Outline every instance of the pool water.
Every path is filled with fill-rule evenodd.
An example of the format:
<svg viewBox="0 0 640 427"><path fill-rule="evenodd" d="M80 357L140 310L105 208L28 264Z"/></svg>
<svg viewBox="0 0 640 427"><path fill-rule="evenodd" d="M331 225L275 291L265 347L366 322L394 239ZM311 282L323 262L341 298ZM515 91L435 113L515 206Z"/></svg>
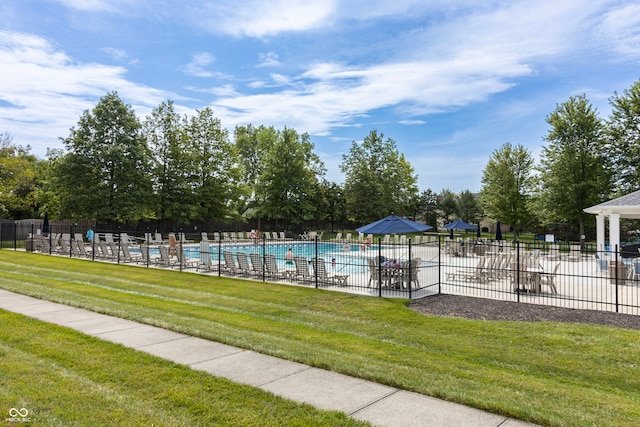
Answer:
<svg viewBox="0 0 640 427"><path fill-rule="evenodd" d="M290 247L295 256L303 256L309 260L315 257L324 258L329 273L346 273L353 274L368 271L367 257L375 257L376 253L372 251L367 252L365 256L360 250L359 244L325 243L288 243L259 245L251 244L229 245L225 244L220 246L214 243L210 243L210 259L218 259L219 251L229 251L235 254L239 252L249 253L268 254L274 254L279 267L286 267L285 255ZM185 246L185 258L194 259L200 259L200 246ZM222 259L222 253L219 258Z"/></svg>

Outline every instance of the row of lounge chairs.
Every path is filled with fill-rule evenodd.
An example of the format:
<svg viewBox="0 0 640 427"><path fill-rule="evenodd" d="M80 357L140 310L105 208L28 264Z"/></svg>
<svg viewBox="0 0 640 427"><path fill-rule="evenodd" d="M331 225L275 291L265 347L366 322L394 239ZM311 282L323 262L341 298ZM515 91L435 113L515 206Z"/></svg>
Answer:
<svg viewBox="0 0 640 427"><path fill-rule="evenodd" d="M479 257L477 264L474 268L468 269L462 269L458 267L455 271L452 270L447 273L446 280L460 280L483 283L510 278L515 291L518 286L531 286L539 290L543 285L548 286L552 293L557 293L555 281L556 276L560 267L560 263L557 263L551 273L544 272L537 252L533 254L528 251L519 257L509 252L488 255L483 257Z"/></svg>
<svg viewBox="0 0 640 427"><path fill-rule="evenodd" d="M265 254L263 258L259 253L252 253L238 252L234 255L231 251L223 251L220 264L215 260L210 260L210 252L201 250L200 255L200 260L197 266L198 270L219 271L224 274L247 276L264 276L276 279L296 281L303 283L315 282L316 277L320 285L336 284L343 285L347 284L348 275L329 274L327 270L325 260L321 258L313 258L309 260L302 256L294 256L292 268L279 268L275 254Z"/></svg>

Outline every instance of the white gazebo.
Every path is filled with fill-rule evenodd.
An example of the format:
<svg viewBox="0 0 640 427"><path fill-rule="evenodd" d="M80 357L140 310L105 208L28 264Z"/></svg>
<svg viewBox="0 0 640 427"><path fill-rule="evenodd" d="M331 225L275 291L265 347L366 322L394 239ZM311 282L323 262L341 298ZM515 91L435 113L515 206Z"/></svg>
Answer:
<svg viewBox="0 0 640 427"><path fill-rule="evenodd" d="M609 245L611 249L620 246L620 218L625 218L640 219L640 190L621 197L607 201L597 205L584 209L586 213L597 215L596 219L597 223L597 251L604 251L606 238L605 233L605 221L608 217L609 223Z"/></svg>

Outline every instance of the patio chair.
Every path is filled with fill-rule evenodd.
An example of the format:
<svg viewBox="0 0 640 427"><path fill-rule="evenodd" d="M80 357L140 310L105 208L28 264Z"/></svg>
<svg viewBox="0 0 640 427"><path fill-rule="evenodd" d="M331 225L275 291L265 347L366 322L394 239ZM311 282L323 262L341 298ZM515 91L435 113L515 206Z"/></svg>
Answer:
<svg viewBox="0 0 640 427"><path fill-rule="evenodd" d="M198 261L189 259L185 257L185 251L183 246L181 246L176 250L176 255L177 261L171 266L184 269L193 268L197 268Z"/></svg>
<svg viewBox="0 0 640 427"><path fill-rule="evenodd" d="M327 272L325 261L323 258L314 258L310 261L314 269L314 276L317 277L319 283L333 284L346 285L349 275L331 274Z"/></svg>
<svg viewBox="0 0 640 427"><path fill-rule="evenodd" d="M224 263L221 267L221 270L230 274L237 274L238 270L238 268L232 253L231 251L223 251L223 257Z"/></svg>
<svg viewBox="0 0 640 427"><path fill-rule="evenodd" d="M211 271L214 266L211 259L210 245L208 241L201 241L199 247L199 261L196 267L197 270Z"/></svg>
<svg viewBox="0 0 640 427"><path fill-rule="evenodd" d="M158 247L159 253L159 257L158 257L153 260L154 264L160 266L171 267L172 263L169 252L169 248L166 246L162 245Z"/></svg>
<svg viewBox="0 0 640 427"><path fill-rule="evenodd" d="M259 253L250 253L249 255L251 262L252 267L251 270L253 273L259 276L263 274L264 267L263 263L262 258Z"/></svg>
<svg viewBox="0 0 640 427"><path fill-rule="evenodd" d="M132 255L128 246L123 244L122 249L123 254L120 261L125 262L137 262L142 259L142 254L138 255L139 254L133 255Z"/></svg>
<svg viewBox="0 0 640 427"><path fill-rule="evenodd" d="M568 260L573 262L577 262L581 261L580 245L571 245L570 247L570 251Z"/></svg>
<svg viewBox="0 0 640 427"><path fill-rule="evenodd" d="M251 269L246 253L242 252L236 252L236 257L238 261L238 271L237 269L238 274L241 274L248 275L251 273Z"/></svg>
<svg viewBox="0 0 640 427"><path fill-rule="evenodd" d="M596 272L601 275L605 275L608 274L608 261L605 259L601 259L598 254L595 255L596 263Z"/></svg>
<svg viewBox="0 0 640 427"><path fill-rule="evenodd" d="M303 283L310 280L310 275L308 263L306 257L300 256L294 256L294 262L296 270L294 276L297 280Z"/></svg>
<svg viewBox="0 0 640 427"><path fill-rule="evenodd" d="M480 257L475 267L469 272L454 273L452 272L448 273L447 280L451 279L455 280L457 278L461 280L479 282L483 282L488 278L490 273L485 269L485 263L489 262L490 265L493 261L491 259L487 260L485 257ZM491 266L490 269L491 272Z"/></svg>
<svg viewBox="0 0 640 427"><path fill-rule="evenodd" d="M560 267L560 263L557 263L553 271L553 273L547 274L542 274L540 278L540 287L544 286L548 286L550 289L552 293L557 294L557 289L555 283L555 279L558 271Z"/></svg>
<svg viewBox="0 0 640 427"><path fill-rule="evenodd" d="M367 286L370 287L372 282L374 283L374 286L378 286L380 282L380 277L379 266L374 258L367 258L367 263L369 267L369 274L370 272L368 284Z"/></svg>
<svg viewBox="0 0 640 427"><path fill-rule="evenodd" d="M415 285L414 289L419 287L419 267L422 261L420 257L416 257L408 261L403 262L402 266L402 270L400 278L400 282L403 288L410 289L411 287L411 283L414 283Z"/></svg>
<svg viewBox="0 0 640 427"><path fill-rule="evenodd" d="M280 271L278 267L275 255L271 254L265 254L264 265L265 263L266 274L271 277L274 277L280 279L284 279L286 276L286 271Z"/></svg>

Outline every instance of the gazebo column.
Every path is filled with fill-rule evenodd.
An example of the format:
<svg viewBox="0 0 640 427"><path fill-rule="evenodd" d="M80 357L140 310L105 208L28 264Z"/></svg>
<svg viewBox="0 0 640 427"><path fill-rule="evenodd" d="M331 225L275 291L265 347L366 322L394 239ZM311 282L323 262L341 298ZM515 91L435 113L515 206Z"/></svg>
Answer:
<svg viewBox="0 0 640 427"><path fill-rule="evenodd" d="M615 249L620 247L620 213L611 213L609 218L610 218L609 237L610 249L613 256Z"/></svg>
<svg viewBox="0 0 640 427"><path fill-rule="evenodd" d="M605 252L605 215L599 213L596 218L597 238L597 251Z"/></svg>

